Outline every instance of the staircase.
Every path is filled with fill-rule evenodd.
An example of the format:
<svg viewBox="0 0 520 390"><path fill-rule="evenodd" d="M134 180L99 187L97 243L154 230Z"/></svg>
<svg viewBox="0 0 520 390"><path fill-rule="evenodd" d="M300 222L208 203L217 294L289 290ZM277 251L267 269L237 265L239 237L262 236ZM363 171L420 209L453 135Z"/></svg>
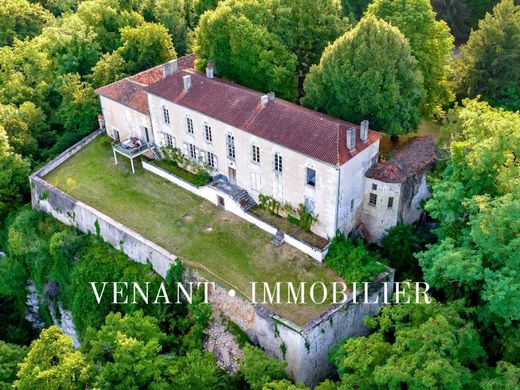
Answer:
<svg viewBox="0 0 520 390"><path fill-rule="evenodd" d="M246 190L241 190L232 196L233 200L240 204L241 208L246 211L250 209L252 207L256 205L256 203Z"/></svg>
<svg viewBox="0 0 520 390"><path fill-rule="evenodd" d="M164 157L163 153L161 151L157 146L157 145L153 143L149 143L149 146L151 151L153 155L155 160L162 160Z"/></svg>
<svg viewBox="0 0 520 390"><path fill-rule="evenodd" d="M284 234L282 231L278 230L277 231L277 232L273 239L272 239L271 243L276 246L280 246L284 241Z"/></svg>

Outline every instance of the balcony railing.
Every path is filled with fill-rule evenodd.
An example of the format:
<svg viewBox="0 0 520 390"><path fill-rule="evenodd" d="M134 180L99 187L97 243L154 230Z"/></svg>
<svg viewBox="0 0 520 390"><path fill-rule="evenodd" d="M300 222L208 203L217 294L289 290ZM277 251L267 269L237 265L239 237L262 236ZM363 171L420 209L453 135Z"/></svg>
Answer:
<svg viewBox="0 0 520 390"><path fill-rule="evenodd" d="M118 152L130 158L135 157L145 152L150 149L149 143L141 141L135 142L128 140L120 143L114 142L112 144L113 148Z"/></svg>

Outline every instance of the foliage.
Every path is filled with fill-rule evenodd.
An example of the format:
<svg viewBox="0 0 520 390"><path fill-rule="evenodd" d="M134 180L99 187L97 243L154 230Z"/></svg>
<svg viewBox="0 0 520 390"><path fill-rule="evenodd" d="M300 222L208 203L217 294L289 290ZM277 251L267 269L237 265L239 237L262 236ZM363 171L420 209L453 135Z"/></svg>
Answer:
<svg viewBox="0 0 520 390"><path fill-rule="evenodd" d="M13 152L9 145L5 131L0 124L0 220L1 222L8 212L21 205L25 198L24 194L26 193L28 185L27 180L30 170L29 163L19 155Z"/></svg>
<svg viewBox="0 0 520 390"><path fill-rule="evenodd" d="M437 19L441 19L445 21L450 28L452 34L457 41L465 41L469 35L470 29L469 21L470 11L467 0L431 0L432 7L437 14Z"/></svg>
<svg viewBox="0 0 520 390"><path fill-rule="evenodd" d="M461 49L462 53L457 59L454 66L455 80L458 94L462 97L475 97L480 95L491 104L511 110L520 110L520 5L515 5L513 0L503 0L493 9L493 15L489 14L479 23L479 28L471 33L468 42Z"/></svg>
<svg viewBox="0 0 520 390"><path fill-rule="evenodd" d="M400 223L391 228L381 242L382 246L382 257L387 261L389 266L395 269L398 274L400 280L422 280L422 273L417 260L413 254L425 250L426 244L432 244L435 236L427 229L418 225L409 225Z"/></svg>
<svg viewBox="0 0 520 390"><path fill-rule="evenodd" d="M431 5L430 0L376 0L368 7L368 13L377 17L383 19L399 29L409 41L413 56L417 59L423 78L423 86L426 93L423 98L421 105L421 114L429 116L440 113L443 106L450 102L453 98L448 80L450 69L451 51L453 47L453 40L448 27L444 21L437 21Z"/></svg>
<svg viewBox="0 0 520 390"><path fill-rule="evenodd" d="M214 356L210 353L195 349L190 351L185 355L174 360L165 367L164 374L168 380L170 388L187 389L210 389L217 388L217 385L220 381L220 373L217 365L216 365Z"/></svg>
<svg viewBox="0 0 520 390"><path fill-rule="evenodd" d="M14 382L14 388L19 389L54 389L58 388L63 389L74 389L85 387L89 380L91 368L82 353L73 349L73 341L69 336L63 335L60 328L53 326L42 331L40 338L33 342L27 355L21 364L17 375L19 379Z"/></svg>
<svg viewBox="0 0 520 390"><path fill-rule="evenodd" d="M309 232L313 224L318 220L318 216L314 215L307 211L304 205L305 204L299 204L298 208L299 222L299 226L306 231Z"/></svg>
<svg viewBox="0 0 520 390"><path fill-rule="evenodd" d="M104 86L121 79L126 76L126 64L120 53L116 51L112 53L105 53L92 69L91 80L95 88L98 87Z"/></svg>
<svg viewBox="0 0 520 390"><path fill-rule="evenodd" d="M479 343L479 337L472 323L468 321L461 309L461 303L450 305L443 305L435 302L428 304L399 304L384 306L379 316L369 321L368 325L376 331L368 336L348 339L343 343L338 345L331 354L331 359L338 369L342 386L349 388L354 386L364 388L382 387L399 388L470 388L478 383L472 376L471 368L483 366L485 354ZM410 298L415 299L409 290Z"/></svg>
<svg viewBox="0 0 520 390"><path fill-rule="evenodd" d="M342 5L343 13L350 18L354 20L359 20L365 12L372 0L342 0Z"/></svg>
<svg viewBox="0 0 520 390"><path fill-rule="evenodd" d="M27 348L25 347L6 343L0 340L0 389L4 390L10 389L12 383L16 378L17 369L17 365L23 360L27 353Z"/></svg>
<svg viewBox="0 0 520 390"><path fill-rule="evenodd" d="M12 45L15 38L22 40L26 38L31 38L39 34L44 26L53 20L53 16L39 4L33 4L26 0L0 0L0 46L8 45Z"/></svg>
<svg viewBox="0 0 520 390"><path fill-rule="evenodd" d="M361 240L353 240L346 237L343 233L338 232L331 242L327 255L325 260L331 268L335 270L340 276L346 279L349 283L356 282L369 282L380 273L384 271L385 267L380 263L377 254L371 252Z"/></svg>
<svg viewBox="0 0 520 390"><path fill-rule="evenodd" d="M402 134L415 129L419 122L419 114L418 105L423 94L421 74L413 57L408 42L398 29L383 21L370 16L361 20L356 27L344 34L324 51L319 65L313 66L305 81L304 88L307 94L301 101L305 106L320 110L334 116L358 123L365 119L369 120L373 128L394 135Z"/></svg>
<svg viewBox="0 0 520 390"><path fill-rule="evenodd" d="M274 215L278 215L280 210L281 206L280 202L270 196L262 194L260 194L259 197L260 207L270 213Z"/></svg>
<svg viewBox="0 0 520 390"><path fill-rule="evenodd" d="M198 187L203 186L211 182L212 177L208 170L199 163L189 160L178 148L164 147L161 149L166 159L159 161L155 161L154 164L185 180Z"/></svg>
<svg viewBox="0 0 520 390"><path fill-rule="evenodd" d="M284 370L287 363L284 361L280 361L267 357L264 352L257 348L252 346L244 346L244 357L241 363L241 372L252 390L260 390L268 383L277 380L285 379L286 375Z"/></svg>

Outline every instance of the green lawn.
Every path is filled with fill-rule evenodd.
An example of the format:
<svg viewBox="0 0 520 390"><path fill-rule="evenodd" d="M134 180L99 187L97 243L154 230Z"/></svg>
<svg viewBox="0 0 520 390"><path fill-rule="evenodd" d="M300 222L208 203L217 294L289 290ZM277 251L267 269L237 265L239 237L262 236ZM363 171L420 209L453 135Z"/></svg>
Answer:
<svg viewBox="0 0 520 390"><path fill-rule="evenodd" d="M279 282L320 281L327 282L340 279L327 266L317 263L301 252L285 244L279 247L270 244L272 236L258 228L165 180L136 166L136 173L132 175L127 158L118 158L119 165L114 165L111 148L105 137L100 137L45 177L47 181L74 197L106 214L180 257L202 265L249 296L251 281L275 283ZM270 307L277 313L300 325L304 324L326 309L327 305L285 305ZM213 276L214 281L222 283Z"/></svg>

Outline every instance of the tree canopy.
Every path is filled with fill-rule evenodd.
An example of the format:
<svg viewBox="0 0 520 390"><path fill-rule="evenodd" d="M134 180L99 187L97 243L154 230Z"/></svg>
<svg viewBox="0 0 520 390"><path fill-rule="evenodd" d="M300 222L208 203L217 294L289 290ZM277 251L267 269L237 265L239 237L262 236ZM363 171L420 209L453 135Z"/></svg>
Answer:
<svg viewBox="0 0 520 390"><path fill-rule="evenodd" d="M453 98L448 79L450 68L451 51L453 47L453 38L446 23L435 19L435 15L429 0L375 0L368 8L368 13L384 20L397 27L409 41L413 56L417 59L423 78L423 86L426 93L421 102L421 111L423 115L429 116L440 113L443 106L450 102Z"/></svg>
<svg viewBox="0 0 520 390"><path fill-rule="evenodd" d="M457 92L460 96L473 98L479 95L485 100L496 106L514 110L520 110L520 5L515 5L513 0L502 0L493 10L492 14L486 14L485 18L479 22L478 29L472 32L466 45L461 47L462 54L457 58L454 67L455 80Z"/></svg>
<svg viewBox="0 0 520 390"><path fill-rule="evenodd" d="M419 122L419 104L423 95L422 78L416 59L412 55L410 47L406 39L399 30L382 20L370 16L363 19L352 29L339 38L325 50L319 64L312 67L304 84L306 95L302 100L302 104L340 118L358 123L365 119L369 120L372 128L396 135L403 134L415 129Z"/></svg>

